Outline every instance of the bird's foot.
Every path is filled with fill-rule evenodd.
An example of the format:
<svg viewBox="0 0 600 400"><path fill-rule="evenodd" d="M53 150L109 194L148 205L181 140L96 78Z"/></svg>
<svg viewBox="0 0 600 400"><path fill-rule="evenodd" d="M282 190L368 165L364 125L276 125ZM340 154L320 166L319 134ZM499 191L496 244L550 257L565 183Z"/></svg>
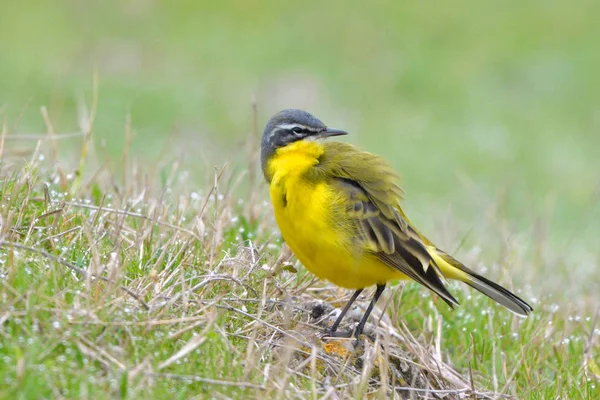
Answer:
<svg viewBox="0 0 600 400"><path fill-rule="evenodd" d="M375 341L374 335L366 333L362 330L339 330L333 331L330 329L325 329L321 335L321 339L336 338L341 339L345 338L347 339L354 338L357 342L360 341L361 337L365 336L373 342Z"/></svg>
<svg viewBox="0 0 600 400"><path fill-rule="evenodd" d="M350 330L339 330L341 331L336 330L334 331L330 329L325 329L323 333L322 334L321 339L334 338L350 338L354 337L354 331Z"/></svg>

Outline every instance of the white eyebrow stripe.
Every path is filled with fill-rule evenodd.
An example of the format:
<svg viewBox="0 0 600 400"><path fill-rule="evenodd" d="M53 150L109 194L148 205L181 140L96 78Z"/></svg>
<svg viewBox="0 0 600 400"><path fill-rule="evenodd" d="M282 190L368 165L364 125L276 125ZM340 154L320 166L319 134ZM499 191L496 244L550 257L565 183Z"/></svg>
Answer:
<svg viewBox="0 0 600 400"><path fill-rule="evenodd" d="M278 127L278 128L286 130L290 130L297 127L302 129L305 130L316 132L316 130L315 129L304 125L298 124L284 124L276 126Z"/></svg>

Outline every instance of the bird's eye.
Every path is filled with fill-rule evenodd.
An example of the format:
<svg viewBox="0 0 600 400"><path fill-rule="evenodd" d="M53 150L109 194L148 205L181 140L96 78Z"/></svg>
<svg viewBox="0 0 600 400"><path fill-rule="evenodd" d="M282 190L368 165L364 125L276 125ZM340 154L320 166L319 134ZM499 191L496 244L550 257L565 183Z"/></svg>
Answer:
<svg viewBox="0 0 600 400"><path fill-rule="evenodd" d="M303 132L302 128L298 127L295 127L291 129L292 133L297 136L301 136L303 133Z"/></svg>

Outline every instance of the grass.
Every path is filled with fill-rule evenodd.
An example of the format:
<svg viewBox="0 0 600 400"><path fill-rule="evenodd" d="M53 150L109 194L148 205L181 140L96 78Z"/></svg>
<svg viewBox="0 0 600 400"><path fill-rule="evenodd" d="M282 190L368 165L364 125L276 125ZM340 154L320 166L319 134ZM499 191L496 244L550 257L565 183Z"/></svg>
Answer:
<svg viewBox="0 0 600 400"><path fill-rule="evenodd" d="M262 192L240 197L239 183L249 179L251 187L258 185L252 166L238 174L218 167L199 188L179 166L159 163L149 175L127 154L99 163L101 152L88 145L93 138L84 130L78 171L53 157L61 148L60 134L46 136L24 152L2 136L2 158L0 208L0 327L0 374L3 378L1 398L324 398L436 398L594 398L598 395L599 313L595 299L566 302L551 297L535 298L533 287L520 282L511 285L509 269L516 260L531 263L530 253L507 240L500 261L485 272L532 302L536 312L522 320L461 285L451 285L462 306L454 311L416 285L395 286L384 294L369 330L376 336L375 342L364 340L358 347L347 341L321 341L318 334L331 322L333 307L341 307L350 293L318 281L297 265L282 243ZM481 253L474 249L462 253L467 263L482 269ZM248 152L253 155L256 142L249 138Z"/></svg>
<svg viewBox="0 0 600 400"><path fill-rule="evenodd" d="M0 398L76 397L353 398L390 396L394 385L397 397L598 398L600 257L597 249L600 175L597 167L599 90L597 75L600 2L590 0L509 2L374 2L349 6L347 1L303 2L260 1L197 2L32 0L26 3L4 2L0 7L0 276ZM463 306L453 312L413 283L388 289L379 305L378 341L352 351L314 337L330 321L329 310L341 307L349 293L313 279L286 250L279 237L256 165L256 131L272 113L290 106L313 111L329 125L350 131L348 140L387 158L403 177L406 212L425 234L466 264L519 293L535 307L534 315L522 321L458 284L450 287Z"/></svg>

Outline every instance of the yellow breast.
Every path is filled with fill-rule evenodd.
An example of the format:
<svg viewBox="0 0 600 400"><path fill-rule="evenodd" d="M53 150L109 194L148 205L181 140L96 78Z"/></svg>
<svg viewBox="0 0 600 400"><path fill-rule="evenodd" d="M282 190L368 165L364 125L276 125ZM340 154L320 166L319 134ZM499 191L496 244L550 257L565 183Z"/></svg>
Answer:
<svg viewBox="0 0 600 400"><path fill-rule="evenodd" d="M403 275L384 265L354 241L356 232L346 214L346 199L328 183L327 177L315 178L315 174L308 174L309 170L316 167L324 149L320 143L307 141L299 141L279 149L269 162L268 167L272 178L270 184L270 193L276 219L284 240L304 266L321 279L326 279L339 286L356 289L386 282L393 279L402 279Z"/></svg>

